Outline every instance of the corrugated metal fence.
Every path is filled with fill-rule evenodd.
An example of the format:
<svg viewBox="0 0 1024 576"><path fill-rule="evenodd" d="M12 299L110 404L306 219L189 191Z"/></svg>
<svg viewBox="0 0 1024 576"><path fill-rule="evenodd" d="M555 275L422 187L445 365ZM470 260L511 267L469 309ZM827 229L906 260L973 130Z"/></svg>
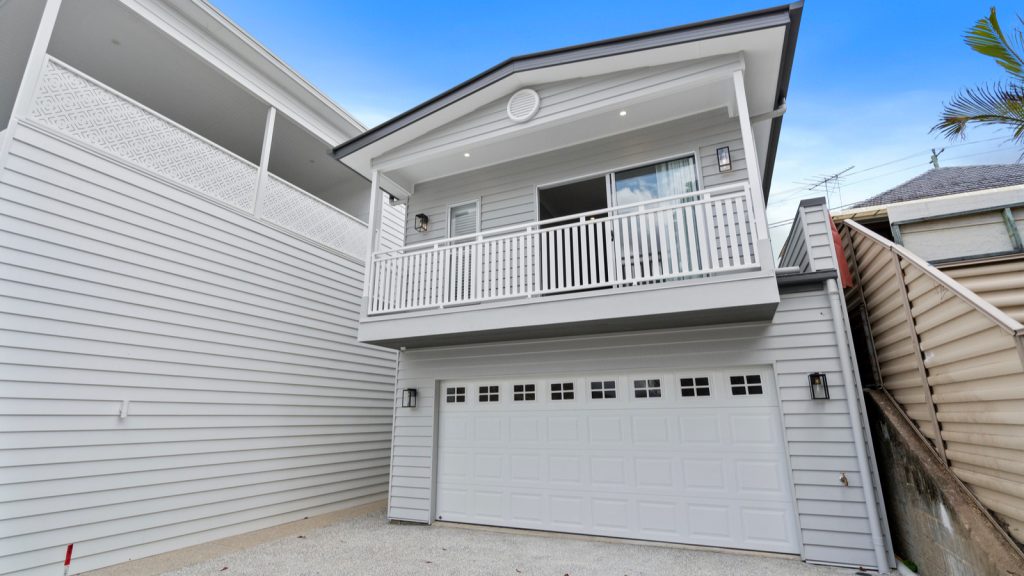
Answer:
<svg viewBox="0 0 1024 576"><path fill-rule="evenodd" d="M977 496L1016 541L1024 543L1024 325L904 248L849 220L841 225L844 250L856 280L848 299L853 306L862 301L867 314L876 360L876 368L884 388L893 396L957 477Z"/></svg>

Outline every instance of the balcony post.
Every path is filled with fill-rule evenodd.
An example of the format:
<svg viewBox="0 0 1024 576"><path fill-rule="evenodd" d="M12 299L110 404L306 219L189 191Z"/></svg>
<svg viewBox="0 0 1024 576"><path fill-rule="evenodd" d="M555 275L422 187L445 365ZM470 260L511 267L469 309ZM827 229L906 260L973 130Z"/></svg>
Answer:
<svg viewBox="0 0 1024 576"><path fill-rule="evenodd" d="M367 254L365 260L365 271L362 309L364 317L368 312L373 280L374 262L374 255L378 248L378 241L383 198L380 192L380 170L374 169L371 176L370 197L369 211L367 220L368 228Z"/></svg>
<svg viewBox="0 0 1024 576"><path fill-rule="evenodd" d="M733 72L733 79L737 108L737 114L739 118L749 187L751 198L749 199L754 212L757 231L757 241L759 253L759 263L763 270L770 270L774 267L765 211L765 202L761 180L760 164L758 160L758 154L753 135L745 88L744 72L741 68Z"/></svg>
<svg viewBox="0 0 1024 576"><path fill-rule="evenodd" d="M6 131L0 143L0 170L5 165L9 149L12 142L18 121L30 113L34 101L36 89L43 72L47 57L47 48L50 43L60 9L62 0L45 0L40 22L35 35L23 73L20 79L20 83Z"/></svg>
<svg viewBox="0 0 1024 576"><path fill-rule="evenodd" d="M269 160L276 118L276 109L272 105L268 110L265 124L265 128L257 177L256 188L256 193L254 207L254 215L258 218L262 218L262 208L266 184L268 177Z"/></svg>

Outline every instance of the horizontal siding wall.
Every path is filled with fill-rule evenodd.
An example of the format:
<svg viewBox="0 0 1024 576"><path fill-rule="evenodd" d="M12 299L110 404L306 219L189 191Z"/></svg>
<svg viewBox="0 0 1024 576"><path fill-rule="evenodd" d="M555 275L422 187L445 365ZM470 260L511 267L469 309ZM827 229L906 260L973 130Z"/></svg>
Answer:
<svg viewBox="0 0 1024 576"><path fill-rule="evenodd" d="M399 248L403 245L404 239L404 225L406 208L405 205L399 204L391 205L388 194L383 194L383 199L381 223L380 250L384 251Z"/></svg>
<svg viewBox="0 0 1024 576"><path fill-rule="evenodd" d="M0 182L0 411L0 574L58 574L66 544L75 543L75 571L87 570L384 498L387 488L395 355L356 342L363 264L319 248L117 162L23 124L18 127ZM129 401L127 418L118 418L123 401Z"/></svg>
<svg viewBox="0 0 1024 576"><path fill-rule="evenodd" d="M608 372L617 373L744 365L775 365L791 468L806 560L871 566L875 560L847 405L838 345L826 293L820 291L784 295L773 323L631 333L403 351L400 364L399 387L415 387L421 392L418 408L398 410L395 427L390 517L421 522L431 521L432 460L434 452L435 381L451 379L498 379L506 377L551 377ZM807 373L826 372L833 400L825 402L808 400ZM851 487L843 487L838 480L840 472L846 472Z"/></svg>
<svg viewBox="0 0 1024 576"><path fill-rule="evenodd" d="M485 230L537 221L536 187L691 153L697 154L704 187L746 180L747 175L738 119L729 118L725 109L674 121L462 174L417 184L406 215L406 243L410 244L439 239L447 237L447 209L449 205L474 200L481 200L481 228ZM732 171L722 174L718 173L716 148L729 145L733 164ZM430 218L430 229L425 233L415 231L413 217L421 212Z"/></svg>
<svg viewBox="0 0 1024 576"><path fill-rule="evenodd" d="M802 202L797 211L788 237L779 258L781 267L799 267L801 272L811 272L837 269L833 257L833 241L830 224L830 216L824 198Z"/></svg>

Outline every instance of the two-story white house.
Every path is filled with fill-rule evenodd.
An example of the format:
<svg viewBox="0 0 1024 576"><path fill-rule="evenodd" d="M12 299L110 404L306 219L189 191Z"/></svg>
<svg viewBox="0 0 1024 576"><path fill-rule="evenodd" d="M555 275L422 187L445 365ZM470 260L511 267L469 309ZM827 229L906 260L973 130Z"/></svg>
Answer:
<svg viewBox="0 0 1024 576"><path fill-rule="evenodd" d="M775 268L764 211L786 100L802 5L794 5L512 58L335 148L336 159L372 180L371 237L359 340L400 350L390 477L389 518L417 522L447 521L799 554L808 561L888 570L890 563L862 422L860 393L841 293L837 288L835 251L823 202L805 202L783 257L785 269ZM380 185L407 207L404 245L395 247L380 244Z"/></svg>

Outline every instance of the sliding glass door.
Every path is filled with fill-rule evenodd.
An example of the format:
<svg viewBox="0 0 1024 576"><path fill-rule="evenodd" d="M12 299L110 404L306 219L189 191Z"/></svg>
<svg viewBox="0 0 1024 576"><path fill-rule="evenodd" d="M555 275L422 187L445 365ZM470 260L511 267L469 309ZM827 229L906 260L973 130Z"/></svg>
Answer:
<svg viewBox="0 0 1024 576"><path fill-rule="evenodd" d="M691 156L614 173L613 204L617 206L696 193L698 185L695 159Z"/></svg>
<svg viewBox="0 0 1024 576"><path fill-rule="evenodd" d="M698 199L698 181L695 158L688 156L681 158L617 172L612 175L612 203L616 206L627 206L631 204L670 198L675 199L662 203L653 203L643 207L644 214L620 221L618 233L624 254L622 267L632 269L627 276L649 276L654 270L656 275L677 275L686 271L702 269L698 258L689 255L699 255L700 231L703 227L698 222L698 215L692 207L667 211L658 209ZM618 214L641 211L639 207L619 209Z"/></svg>

